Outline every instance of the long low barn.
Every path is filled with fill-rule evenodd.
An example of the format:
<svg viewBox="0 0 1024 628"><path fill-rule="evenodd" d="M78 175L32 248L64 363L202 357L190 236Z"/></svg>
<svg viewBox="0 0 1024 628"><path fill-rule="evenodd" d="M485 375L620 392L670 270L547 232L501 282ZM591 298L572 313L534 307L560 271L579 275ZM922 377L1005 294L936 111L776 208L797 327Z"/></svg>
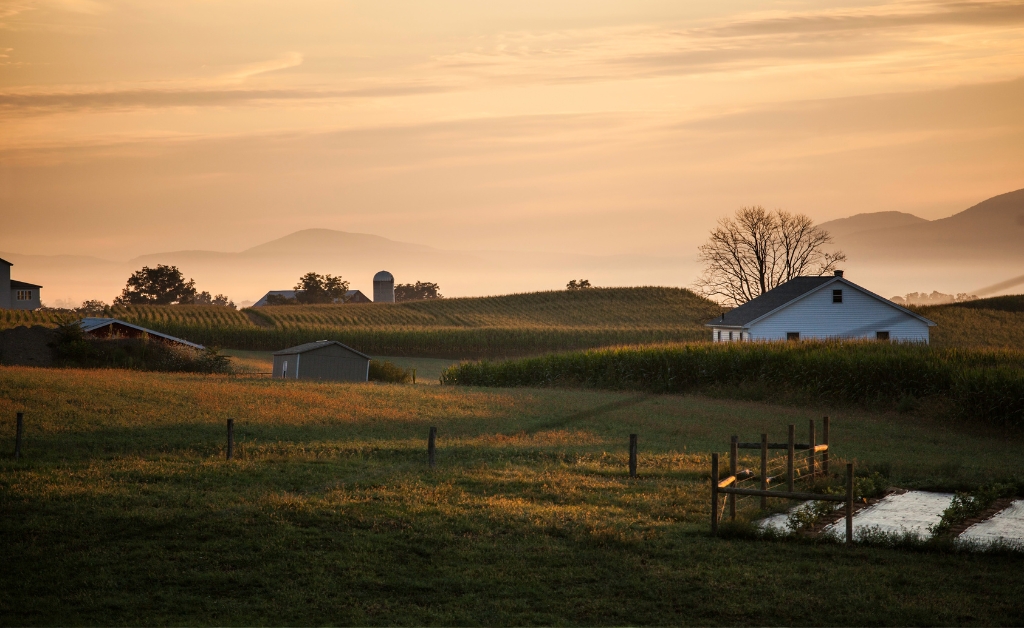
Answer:
<svg viewBox="0 0 1024 628"><path fill-rule="evenodd" d="M154 340L167 343L178 344L201 350L206 348L202 345L136 325L116 318L87 317L82 319L79 323L84 333L91 336L101 338L134 338L147 337Z"/></svg>
<svg viewBox="0 0 1024 628"><path fill-rule="evenodd" d="M368 381L369 373L370 357L337 341L321 340L274 352L273 377L287 379L310 379L340 381L354 381L363 382Z"/></svg>

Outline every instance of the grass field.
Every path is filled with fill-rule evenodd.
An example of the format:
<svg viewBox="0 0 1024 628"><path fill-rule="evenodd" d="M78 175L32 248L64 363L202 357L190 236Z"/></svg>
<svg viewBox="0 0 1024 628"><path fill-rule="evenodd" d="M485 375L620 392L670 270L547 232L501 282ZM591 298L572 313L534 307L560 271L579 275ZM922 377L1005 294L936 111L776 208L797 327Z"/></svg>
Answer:
<svg viewBox="0 0 1024 628"><path fill-rule="evenodd" d="M956 488L994 480L1021 481L1024 447L1001 433L885 414L824 407L801 409L687 396L578 391L284 382L264 378L0 367L0 443L13 443L13 413L26 411L25 459L0 461L0 606L4 624L738 624L1017 624L1024 613L1019 556L930 552L804 543L714 539L707 535L709 453L724 450L732 433L752 439L763 430L780 439L791 422L804 434L809 419L831 414L835 455L855 461L859 469L885 470L901 486ZM625 469L628 433L640 434L640 478L631 481ZM238 460L224 461L224 419L236 417ZM439 427L438 468L426 469L425 436L430 425Z"/></svg>

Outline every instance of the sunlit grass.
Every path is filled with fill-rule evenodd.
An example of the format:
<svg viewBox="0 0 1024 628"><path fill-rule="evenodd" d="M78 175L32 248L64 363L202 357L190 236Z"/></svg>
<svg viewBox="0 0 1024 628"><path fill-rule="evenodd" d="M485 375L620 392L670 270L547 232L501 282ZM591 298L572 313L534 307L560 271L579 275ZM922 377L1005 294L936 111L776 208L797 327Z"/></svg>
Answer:
<svg viewBox="0 0 1024 628"><path fill-rule="evenodd" d="M998 479L1019 481L1024 458L1020 443L984 429L844 408L798 408L693 397L576 391L286 382L254 377L0 368L0 443L13 444L15 411L26 412L25 459L0 461L0 603L7 624L135 624L494 624L753 623L763 624L1010 623L1020 616L1019 559L790 543L762 543L708 538L710 452L725 452L731 434L755 441L763 430L780 440L791 422L803 438L809 421L830 413L837 468L847 458L864 468L886 468L895 482L908 486L954 486ZM627 477L628 434L640 434L639 478ZM426 437L429 426L439 427L437 467L427 468ZM236 460L225 461L225 420L236 419ZM740 465L756 467L757 456L744 455Z"/></svg>

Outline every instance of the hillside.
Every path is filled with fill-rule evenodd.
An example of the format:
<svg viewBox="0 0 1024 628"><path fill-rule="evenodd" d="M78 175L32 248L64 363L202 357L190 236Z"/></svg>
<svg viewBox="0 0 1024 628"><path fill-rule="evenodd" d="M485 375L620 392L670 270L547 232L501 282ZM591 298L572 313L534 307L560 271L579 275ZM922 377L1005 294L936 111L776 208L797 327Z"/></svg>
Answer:
<svg viewBox="0 0 1024 628"><path fill-rule="evenodd" d="M913 308L916 312L938 323L931 331L932 344L940 347L1008 349L1024 350L1024 295L1009 295L960 303Z"/></svg>
<svg viewBox="0 0 1024 628"><path fill-rule="evenodd" d="M703 324L721 311L718 305L684 289L648 287L644 288L597 288L579 292L553 291L490 297L449 299L391 304L280 306L238 311L214 306L138 306L109 309L109 315L211 346L236 349L275 350L319 339L335 339L373 355L467 358L518 356L566 350L636 343L699 341L710 336ZM0 328L35 323L54 325L59 318L53 312L3 312L0 316Z"/></svg>

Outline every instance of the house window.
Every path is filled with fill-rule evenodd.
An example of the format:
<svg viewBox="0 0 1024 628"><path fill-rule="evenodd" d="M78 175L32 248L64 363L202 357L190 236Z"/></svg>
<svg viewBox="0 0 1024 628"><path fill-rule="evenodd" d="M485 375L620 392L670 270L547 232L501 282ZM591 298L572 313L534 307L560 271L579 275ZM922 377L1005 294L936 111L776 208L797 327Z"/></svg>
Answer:
<svg viewBox="0 0 1024 628"><path fill-rule="evenodd" d="M787 332L786 337L787 337L787 341L797 341L801 338L799 332Z"/></svg>
<svg viewBox="0 0 1024 628"><path fill-rule="evenodd" d="M841 289L834 289L832 292L832 303L843 303L843 293Z"/></svg>
<svg viewBox="0 0 1024 628"><path fill-rule="evenodd" d="M732 341L733 339L733 333L731 330L729 333L729 341Z"/></svg>
<svg viewBox="0 0 1024 628"><path fill-rule="evenodd" d="M716 333L716 341L721 341L721 332L722 331L718 330L714 333Z"/></svg>
<svg viewBox="0 0 1024 628"><path fill-rule="evenodd" d="M32 290L18 290L16 296L16 300L23 301L28 301L32 300Z"/></svg>
<svg viewBox="0 0 1024 628"><path fill-rule="evenodd" d="M889 331L876 331L876 340L883 341L889 341L890 337Z"/></svg>

